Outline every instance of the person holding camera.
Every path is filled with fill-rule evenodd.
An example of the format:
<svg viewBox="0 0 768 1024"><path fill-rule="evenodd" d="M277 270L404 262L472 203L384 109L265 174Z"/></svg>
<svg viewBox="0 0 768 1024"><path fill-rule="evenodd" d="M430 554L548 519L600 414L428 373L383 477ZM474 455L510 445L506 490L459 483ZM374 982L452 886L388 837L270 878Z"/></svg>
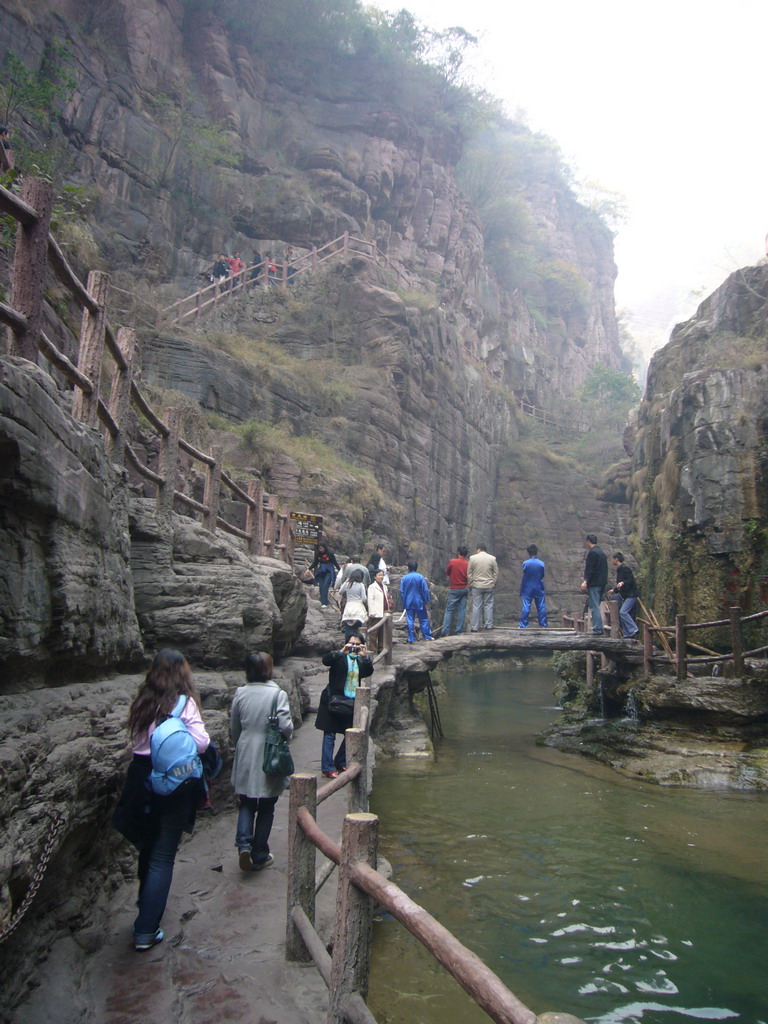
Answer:
<svg viewBox="0 0 768 1024"><path fill-rule="evenodd" d="M321 759L322 775L327 778L335 778L346 769L346 747L344 738L334 757L335 736L352 727L355 695L359 681L373 674L373 663L368 655L364 635L359 632L352 632L342 650L326 653L322 658L323 664L329 667L329 682L321 694L314 727L323 732Z"/></svg>

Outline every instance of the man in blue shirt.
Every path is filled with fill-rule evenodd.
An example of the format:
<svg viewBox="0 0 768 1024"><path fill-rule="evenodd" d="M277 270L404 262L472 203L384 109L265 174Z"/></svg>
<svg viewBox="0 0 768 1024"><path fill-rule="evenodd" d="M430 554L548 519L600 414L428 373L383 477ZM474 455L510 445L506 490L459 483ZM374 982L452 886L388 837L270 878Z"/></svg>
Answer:
<svg viewBox="0 0 768 1024"><path fill-rule="evenodd" d="M422 638L426 640L433 640L427 609L431 597L428 584L424 576L417 572L418 565L417 561L409 561L407 564L409 572L400 580L400 593L406 617L408 643L415 643L414 616L418 615Z"/></svg>
<svg viewBox="0 0 768 1024"><path fill-rule="evenodd" d="M532 601L536 607L539 626L546 628L548 624L544 585L545 563L537 557L538 550L536 545L531 544L526 550L530 557L522 565L523 572L520 593L522 607L519 623L519 628L527 628L529 624L529 615Z"/></svg>

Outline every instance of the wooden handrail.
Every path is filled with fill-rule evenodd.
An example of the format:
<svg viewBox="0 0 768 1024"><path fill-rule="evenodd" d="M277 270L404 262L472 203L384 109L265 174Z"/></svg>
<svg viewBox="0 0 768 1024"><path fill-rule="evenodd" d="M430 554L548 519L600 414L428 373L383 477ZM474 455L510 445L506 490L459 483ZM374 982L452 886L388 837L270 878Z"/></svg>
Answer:
<svg viewBox="0 0 768 1024"><path fill-rule="evenodd" d="M169 432L169 428L155 413L145 400L135 381L131 381L131 398L133 402L145 417L155 428L162 437L167 437Z"/></svg>
<svg viewBox="0 0 768 1024"><path fill-rule="evenodd" d="M374 867L359 861L349 868L353 884L372 897L416 937L496 1024L536 1024L536 1015L518 999L486 964L422 907L405 894L396 884L386 879ZM342 863L342 846L330 838L320 827L307 806L297 806L295 814L295 823L312 845L338 866ZM296 918L297 905L289 906L289 916L302 933L312 935L309 952L315 960L313 951L319 947L311 918L303 911L303 917ZM317 791L317 804L324 790L325 798L344 785L342 775ZM321 956L318 966L329 967L328 962Z"/></svg>
<svg viewBox="0 0 768 1024"><path fill-rule="evenodd" d="M216 460L212 457L200 451L182 438L179 439L179 447L188 454L197 460L209 466L212 466L216 464Z"/></svg>
<svg viewBox="0 0 768 1024"><path fill-rule="evenodd" d="M648 675L652 672L652 659L665 658L674 665L679 680L686 677L688 664L714 664L722 662L733 662L736 673L741 674L744 670L744 659L757 656L768 650L767 646L748 651L742 651L742 632L744 623L757 621L768 617L768 608L744 617L739 606L732 606L730 618L689 624L684 616L678 615L674 626L662 626L655 619L655 615L643 607L646 617L639 617L637 622L643 625L643 651L644 669ZM731 635L731 653L718 654L688 638L693 631L708 628L720 628L729 627ZM563 613L563 626L570 625L576 631L585 629L585 621L569 613ZM665 649L663 654L654 652L652 637L658 635ZM675 635L674 650L666 638L671 633ZM704 653L689 656L687 652L688 647Z"/></svg>
<svg viewBox="0 0 768 1024"><path fill-rule="evenodd" d="M13 193L1 186L0 187L0 210L22 224L29 227L34 225L38 222L39 216L37 211Z"/></svg>
<svg viewBox="0 0 768 1024"><path fill-rule="evenodd" d="M217 516L220 483L224 483L246 506L250 517L256 502L220 468L221 450L205 454L183 438L157 415L144 397L132 375L136 333L121 327L117 336L106 319L108 276L102 272L91 272L87 288L81 283L48 227L52 202L51 184L32 178L25 180L22 199L0 185L0 209L24 226L17 239L12 295L15 306L0 302L0 321L12 329L11 353L36 361L39 352L74 386L71 414L93 428L101 421L107 432L106 452L121 462L126 458L138 474L158 487L158 503L163 500L163 518L167 517L173 500L201 514L206 529L220 528L246 541L249 549L265 547L289 560L293 551L287 513L278 511L275 499L269 528L277 526L280 536L255 540L254 525L268 519L249 518L250 531L244 531ZM41 330L43 276L38 270L47 261L56 276L83 311L77 366ZM161 441L161 473L152 472L142 461L125 437L125 420L131 403L158 433ZM171 486L178 469L165 458L172 449L174 461L180 449L207 467L206 502L202 503ZM109 406L99 395L104 348L109 352L115 365ZM177 424L179 411L169 410L169 417ZM237 276L242 284L246 283L245 270ZM218 285L212 286L215 302L218 297ZM230 282L229 292L234 291L234 281Z"/></svg>
<svg viewBox="0 0 768 1024"><path fill-rule="evenodd" d="M267 260L247 266L236 274L228 277L222 285L215 282L175 301L161 310L162 314L172 314L188 302L194 302L192 308L174 314L171 319L175 323L179 323L191 317L196 317L216 305L219 299L230 298L239 293L262 283L287 285L300 274L317 269L319 265L335 256L351 252L377 264L382 263L397 275L399 280L407 287L410 283L406 275L387 255L379 250L376 241L354 237L345 233L307 254L303 253L291 260L280 262L281 274L279 279L267 275ZM209 293L213 293L210 298L200 301Z"/></svg>
<svg viewBox="0 0 768 1024"><path fill-rule="evenodd" d="M49 232L47 241L48 247L48 258L54 272L58 279L67 289L73 297L77 299L81 306L93 313L97 313L98 305L71 268L53 235Z"/></svg>
<svg viewBox="0 0 768 1024"><path fill-rule="evenodd" d="M254 507L256 506L256 502L227 474L222 469L221 476L221 482L227 486L233 493L249 506Z"/></svg>
<svg viewBox="0 0 768 1024"><path fill-rule="evenodd" d="M94 385L92 381L78 370L72 363L47 337L44 332L41 332L39 346L41 351L50 362L63 372L70 382L74 384L86 395L91 395L94 391Z"/></svg>
<svg viewBox="0 0 768 1024"><path fill-rule="evenodd" d="M13 330L22 330L27 328L28 324L28 318L3 302L0 302L0 320Z"/></svg>

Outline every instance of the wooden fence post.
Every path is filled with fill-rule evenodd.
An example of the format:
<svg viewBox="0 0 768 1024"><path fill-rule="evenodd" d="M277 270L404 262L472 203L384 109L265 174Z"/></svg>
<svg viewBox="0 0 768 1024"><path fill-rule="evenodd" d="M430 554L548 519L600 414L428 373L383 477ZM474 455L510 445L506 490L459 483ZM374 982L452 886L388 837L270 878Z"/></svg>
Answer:
<svg viewBox="0 0 768 1024"><path fill-rule="evenodd" d="M685 630L686 618L684 615L675 615L675 640L676 648L675 653L676 675L678 681L683 681L687 675L687 663L686 640Z"/></svg>
<svg viewBox="0 0 768 1024"><path fill-rule="evenodd" d="M385 649L384 664L390 666L393 662L393 638L394 630L392 613L385 614L385 621L383 627Z"/></svg>
<svg viewBox="0 0 768 1024"><path fill-rule="evenodd" d="M592 651L586 651L586 678L587 686L591 687L594 681L594 661Z"/></svg>
<svg viewBox="0 0 768 1024"><path fill-rule="evenodd" d="M347 762L356 761L361 764L361 773L348 785L349 795L348 809L350 813L368 810L368 737L367 730L359 728L346 729L345 736Z"/></svg>
<svg viewBox="0 0 768 1024"><path fill-rule="evenodd" d="M29 178L24 183L19 197L37 212L37 221L28 225L19 223L17 228L10 305L27 318L27 327L10 333L10 354L37 363L43 308L43 293L45 284L47 263L48 235L53 203L53 187L50 183L37 178Z"/></svg>
<svg viewBox="0 0 768 1024"><path fill-rule="evenodd" d="M291 522L288 512L281 514L279 530L279 537L278 541L281 546L281 553L280 557L289 565L293 565L293 556L291 530Z"/></svg>
<svg viewBox="0 0 768 1024"><path fill-rule="evenodd" d="M264 530L263 515L262 484L260 480L250 480L247 492L253 504L248 506L246 518L246 531L250 535L249 548L249 553L256 555L263 555L263 534Z"/></svg>
<svg viewBox="0 0 768 1024"><path fill-rule="evenodd" d="M643 670L646 675L652 675L653 639L652 627L647 623L644 623L643 628Z"/></svg>
<svg viewBox="0 0 768 1024"><path fill-rule="evenodd" d="M620 602L614 601L608 601L607 604L609 620L610 636L613 638L621 638L620 620L620 616L619 612Z"/></svg>
<svg viewBox="0 0 768 1024"><path fill-rule="evenodd" d="M176 482L178 473L178 458L181 415L181 410L177 408L169 408L166 413L165 422L168 429L168 434L161 437L158 473L163 478L163 484L159 486L156 502L156 510L158 525L166 530L170 528Z"/></svg>
<svg viewBox="0 0 768 1024"><path fill-rule="evenodd" d="M315 775L298 773L291 777L288 824L287 926L286 935L286 960L297 962L311 962L312 957L292 919L291 909L297 905L302 909L313 926L315 922L315 846L307 837L297 821L298 808L306 808L314 819L317 806L317 780Z"/></svg>
<svg viewBox="0 0 768 1024"><path fill-rule="evenodd" d="M364 812L346 815L343 825L337 901L329 998L328 1024L345 1024L344 1006L348 998L358 992L364 999L367 994L372 932L372 898L352 883L352 870L357 863L365 863L375 868L378 833L378 817Z"/></svg>
<svg viewBox="0 0 768 1024"><path fill-rule="evenodd" d="M353 725L353 729L367 729L370 715L371 687L367 685L361 684L356 688L355 695Z"/></svg>
<svg viewBox="0 0 768 1024"><path fill-rule="evenodd" d="M203 516L203 527L210 532L215 533L217 528L217 520L219 512L221 475L222 469L223 446L213 446L209 452L214 461L214 465L206 465L206 473L204 495L204 504L208 510Z"/></svg>
<svg viewBox="0 0 768 1024"><path fill-rule="evenodd" d="M264 552L267 556L274 558L276 557L275 545L277 526L278 498L274 495L268 495L267 500L264 517L264 538L263 540Z"/></svg>
<svg viewBox="0 0 768 1024"><path fill-rule="evenodd" d="M110 390L109 411L118 429L118 435L114 437L110 434L107 435L107 449L112 460L120 465L124 464L126 436L129 422L132 373L136 347L136 337L133 328L121 327L117 329L116 341L127 365L125 370L116 365L112 374Z"/></svg>
<svg viewBox="0 0 768 1024"><path fill-rule="evenodd" d="M742 676L744 671L743 644L741 625L741 608L737 606L731 606L729 610L731 641L733 653L734 667L734 672L737 677Z"/></svg>
<svg viewBox="0 0 768 1024"><path fill-rule="evenodd" d="M101 271L90 271L87 281L87 290L97 303L97 310L94 315L87 307L83 307L77 369L93 383L93 392L88 396L78 388L74 390L72 402L72 416L91 427L96 427L98 423L98 405L100 393L100 383L106 323L106 309L109 286L109 275Z"/></svg>

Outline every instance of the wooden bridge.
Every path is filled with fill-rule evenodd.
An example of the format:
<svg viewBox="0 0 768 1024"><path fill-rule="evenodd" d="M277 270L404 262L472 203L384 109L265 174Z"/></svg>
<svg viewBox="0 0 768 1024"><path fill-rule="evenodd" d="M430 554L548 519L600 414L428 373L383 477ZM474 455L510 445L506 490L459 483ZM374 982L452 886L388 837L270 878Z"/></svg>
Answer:
<svg viewBox="0 0 768 1024"><path fill-rule="evenodd" d="M586 653L587 683L594 678L597 657L603 669L611 661L642 668L645 674L673 674L682 681L695 666L731 665L734 675L750 674L747 659L764 659L768 653L768 645L745 651L743 640L743 627L756 622L768 622L768 609L744 616L738 606L730 609L728 618L701 623L687 623L684 616L678 615L674 626L663 626L645 609L646 618L640 618L641 636L636 640L621 638L617 602L604 602L603 617L607 626L605 635L599 636L586 629L585 619L563 614L563 627L536 628L500 627L475 633L468 632L414 644L400 643L386 651L387 663L394 662L406 671L426 671L456 653L544 653L563 651L582 651ZM719 653L702 646L691 639L697 629L728 628L731 651Z"/></svg>

